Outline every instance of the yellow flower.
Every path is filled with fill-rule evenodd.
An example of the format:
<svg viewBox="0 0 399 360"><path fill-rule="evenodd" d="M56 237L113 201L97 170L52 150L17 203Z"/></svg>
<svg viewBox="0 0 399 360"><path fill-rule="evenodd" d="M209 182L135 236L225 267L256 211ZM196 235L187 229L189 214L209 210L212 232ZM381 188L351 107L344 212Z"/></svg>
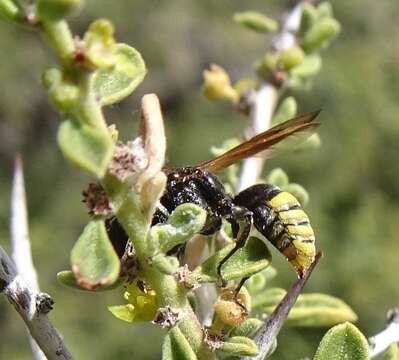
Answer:
<svg viewBox="0 0 399 360"><path fill-rule="evenodd" d="M129 322L139 322L150 321L154 319L156 312L158 308L158 304L156 294L154 290L143 290L138 287L136 283L131 283L127 288L124 294L124 298L127 300L128 304L124 305L110 306L108 308L114 316L121 320Z"/></svg>

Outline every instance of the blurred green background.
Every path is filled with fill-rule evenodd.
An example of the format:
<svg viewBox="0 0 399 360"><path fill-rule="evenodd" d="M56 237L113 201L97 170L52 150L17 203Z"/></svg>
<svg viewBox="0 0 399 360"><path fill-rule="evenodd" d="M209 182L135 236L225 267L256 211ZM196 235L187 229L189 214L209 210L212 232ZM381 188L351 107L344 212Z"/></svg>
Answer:
<svg viewBox="0 0 399 360"><path fill-rule="evenodd" d="M323 143L320 150L281 157L268 162L266 170L281 166L286 170L291 180L303 184L310 193L311 200L307 208L317 235L317 244L325 255L306 288L307 292L324 292L343 298L359 315L358 327L368 336L383 328L387 308L399 305L399 288L397 276L399 268L399 162L399 3L395 1L352 0L332 2L336 16L342 25L342 33L332 47L323 53L323 69L308 92L296 94L302 112L322 108L320 133ZM80 194L89 180L64 161L56 145L57 115L50 107L40 83L40 73L53 62L48 49L34 33L0 22L0 243L9 251L9 200L14 154L19 152L23 154L30 220L30 228L34 260L40 277L41 288L52 295L56 302L51 318L63 334L76 359L160 359L162 332L153 326L132 325L116 320L106 309L107 305L121 303L121 291L91 294L70 291L56 283L55 273L69 267L69 252L88 218ZM88 1L83 12L71 22L75 32L81 35L93 19L106 16L115 23L118 39L134 46L142 53L150 73L132 97L106 111L108 119L118 125L125 140L133 137L137 125L139 101L144 93L155 92L161 97L167 127L169 163L175 165L191 164L210 156L208 149L229 137L240 135L247 124L246 118L232 113L228 105L210 103L200 95L201 73L212 61L225 67L235 80L253 75L252 62L263 53L270 39L244 29L233 23L230 16L237 11L255 9L276 17L293 4L288 1L233 0L103 1ZM0 359L31 359L23 323L5 299L0 297ZM279 347L273 359L297 359L313 355L325 329L284 329L279 338ZM274 262L279 271L275 285L288 287L295 279L295 273L280 256L275 253Z"/></svg>

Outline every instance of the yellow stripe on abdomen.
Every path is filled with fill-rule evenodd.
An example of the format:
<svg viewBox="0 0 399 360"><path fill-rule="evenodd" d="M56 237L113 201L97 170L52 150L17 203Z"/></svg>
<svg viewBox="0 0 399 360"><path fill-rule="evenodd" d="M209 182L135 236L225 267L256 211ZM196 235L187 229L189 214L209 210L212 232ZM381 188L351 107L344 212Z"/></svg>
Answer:
<svg viewBox="0 0 399 360"><path fill-rule="evenodd" d="M291 225L287 226L287 229L289 233L293 235L297 235L303 238L307 238L314 237L314 232L310 224L306 224L302 225L297 225L293 226Z"/></svg>
<svg viewBox="0 0 399 360"><path fill-rule="evenodd" d="M279 193L271 199L266 202L266 204L272 208L275 212L285 211L293 208L300 207L300 204L296 198L291 194L287 192L283 191Z"/></svg>
<svg viewBox="0 0 399 360"><path fill-rule="evenodd" d="M288 225L296 225L304 223L309 223L309 221L308 217L305 212L301 209L290 209L292 210L281 211L277 214L283 224Z"/></svg>

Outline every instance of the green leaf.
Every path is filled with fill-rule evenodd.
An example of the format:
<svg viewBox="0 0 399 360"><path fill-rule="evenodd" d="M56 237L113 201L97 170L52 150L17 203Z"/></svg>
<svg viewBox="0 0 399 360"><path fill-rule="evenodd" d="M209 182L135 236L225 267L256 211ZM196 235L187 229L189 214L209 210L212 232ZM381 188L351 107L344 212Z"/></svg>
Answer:
<svg viewBox="0 0 399 360"><path fill-rule="evenodd" d="M197 357L184 335L179 328L176 326L169 331L165 337L164 342L162 348L162 360L197 360Z"/></svg>
<svg viewBox="0 0 399 360"><path fill-rule="evenodd" d="M259 328L263 323L263 321L259 319L255 318L248 318L241 324L233 329L231 333L232 336L237 336L252 337Z"/></svg>
<svg viewBox="0 0 399 360"><path fill-rule="evenodd" d="M278 22L258 12L254 11L246 11L244 12L237 13L233 15L233 20L241 25L257 32L263 33L268 32L274 32L278 30Z"/></svg>
<svg viewBox="0 0 399 360"><path fill-rule="evenodd" d="M341 26L338 21L330 17L325 17L320 19L319 19L305 35L303 39L302 46L306 52L311 52L319 49L326 46L339 34Z"/></svg>
<svg viewBox="0 0 399 360"><path fill-rule="evenodd" d="M322 61L320 56L316 54L312 54L305 57L304 61L299 65L293 69L292 68L291 74L292 76L302 78L306 78L311 77L317 74L320 70L322 65Z"/></svg>
<svg viewBox="0 0 399 360"><path fill-rule="evenodd" d="M117 281L120 271L120 261L108 237L103 219L92 219L86 226L82 234L74 246L71 253L71 260L72 270L79 284L83 287L91 290L96 288L109 286Z"/></svg>
<svg viewBox="0 0 399 360"><path fill-rule="evenodd" d="M298 149L301 150L312 150L320 148L321 144L321 140L319 135L318 133L314 133L301 144L299 145Z"/></svg>
<svg viewBox="0 0 399 360"><path fill-rule="evenodd" d="M68 16L76 11L80 8L82 4L82 0L38 0L37 6L39 18L45 21L57 21L62 19Z"/></svg>
<svg viewBox="0 0 399 360"><path fill-rule="evenodd" d="M252 297L252 308L256 310L257 312L261 312L266 314L270 314L274 309L281 301L286 294L286 290L279 288L269 288L264 291L258 293Z"/></svg>
<svg viewBox="0 0 399 360"><path fill-rule="evenodd" d="M10 0L0 0L0 17L13 21L18 21L22 19L23 15L20 9L14 1Z"/></svg>
<svg viewBox="0 0 399 360"><path fill-rule="evenodd" d="M240 356L255 356L259 353L258 348L254 341L246 337L242 336L233 336L223 343L223 345L219 351L230 354Z"/></svg>
<svg viewBox="0 0 399 360"><path fill-rule="evenodd" d="M116 282L109 286L103 287L105 286L100 286L94 289L88 289L81 286L80 286L76 280L75 276L72 271L66 270L57 273L57 279L59 283L69 288L70 288L83 291L99 291L97 292L112 290L122 285L122 280L118 279Z"/></svg>
<svg viewBox="0 0 399 360"><path fill-rule="evenodd" d="M245 286L252 296L255 295L263 290L268 282L276 276L277 272L273 266L269 266L264 270L250 277L245 284Z"/></svg>
<svg viewBox="0 0 399 360"><path fill-rule="evenodd" d="M176 246L184 243L190 239L194 235L198 233L205 225L207 215L207 211L194 204L188 203L187 204L183 204L177 207L170 216L167 223L153 226L149 232L148 239L149 252L154 254L158 251L165 253L172 249Z"/></svg>
<svg viewBox="0 0 399 360"><path fill-rule="evenodd" d="M263 272L259 272L261 273L257 273L252 276L246 281L245 286L251 295L253 295L261 291L265 288L266 284L266 279L263 275Z"/></svg>
<svg viewBox="0 0 399 360"><path fill-rule="evenodd" d="M278 187L282 187L288 185L289 181L288 175L286 173L283 169L279 168L274 168L269 174L266 180L266 183L278 186Z"/></svg>
<svg viewBox="0 0 399 360"><path fill-rule="evenodd" d="M131 94L134 90L142 81L146 73L146 69L144 61L138 51L131 47L125 44L116 44L117 51L116 52L117 57L115 66L110 69L99 69L95 74L93 84L97 97L102 105L109 105L119 101Z"/></svg>
<svg viewBox="0 0 399 360"><path fill-rule="evenodd" d="M82 169L99 178L103 177L113 154L113 142L110 135L106 129L100 129L68 119L62 122L58 131L58 143L62 152L67 159Z"/></svg>
<svg viewBox="0 0 399 360"><path fill-rule="evenodd" d="M309 31L316 21L318 14L316 9L311 3L307 2L306 1L303 5L302 13L299 31L299 34L302 35L306 34Z"/></svg>
<svg viewBox="0 0 399 360"><path fill-rule="evenodd" d="M353 322L357 320L357 316L349 306L342 300L326 294L315 293L313 294L305 294L299 295L297 301L289 314L286 324L291 326L312 327L328 327L345 321L349 321ZM260 312L269 316L285 295L285 290L276 288L257 294L252 300L252 305L256 312Z"/></svg>
<svg viewBox="0 0 399 360"><path fill-rule="evenodd" d="M280 104L272 119L272 125L276 125L288 120L289 119L294 118L297 113L297 103L294 97L293 96L289 96L284 99Z"/></svg>
<svg viewBox="0 0 399 360"><path fill-rule="evenodd" d="M306 294L300 295L295 305L288 318L288 323L293 326L305 326L309 327L324 326L328 327L345 321L353 322L357 320L357 316L354 312L345 302L338 298L325 294L315 293L313 294Z"/></svg>
<svg viewBox="0 0 399 360"><path fill-rule="evenodd" d="M317 10L318 18L331 17L333 17L333 11L331 3L327 1L321 3L317 6Z"/></svg>
<svg viewBox="0 0 399 360"><path fill-rule="evenodd" d="M375 359L379 360L399 360L399 345L398 343L394 343L396 344L393 344L384 352Z"/></svg>
<svg viewBox="0 0 399 360"><path fill-rule="evenodd" d="M222 274L225 280L231 280L250 276L266 268L270 263L271 259L271 255L267 247L264 242L254 237L250 237L244 246L237 251L222 267ZM219 279L217 272L217 268L220 262L235 246L235 244L229 244L214 255L209 258L194 270L194 275L198 276L199 282L217 282Z"/></svg>
<svg viewBox="0 0 399 360"><path fill-rule="evenodd" d="M320 343L315 356L313 360L344 360L348 359L355 360L365 360L369 359L368 348L368 344L366 339L362 333L353 325L350 323L342 323L344 324L337 325L328 331Z"/></svg>

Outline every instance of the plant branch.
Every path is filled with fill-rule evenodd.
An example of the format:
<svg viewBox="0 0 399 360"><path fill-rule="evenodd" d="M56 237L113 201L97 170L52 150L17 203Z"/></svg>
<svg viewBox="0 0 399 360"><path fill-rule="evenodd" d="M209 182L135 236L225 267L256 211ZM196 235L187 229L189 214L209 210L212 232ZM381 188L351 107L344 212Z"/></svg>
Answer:
<svg viewBox="0 0 399 360"><path fill-rule="evenodd" d="M254 100L251 107L250 114L251 120L250 135L254 136L270 128L272 117L278 101L279 95L279 89L273 84L264 80L259 89L255 94ZM280 51L288 48L294 45L296 41L295 33L299 28L303 5L305 1L300 1L292 10L288 15L282 26L282 31L272 40L272 46L275 51ZM262 172L264 160L261 156L246 159L243 163L236 190L238 192L254 184L257 180Z"/></svg>
<svg viewBox="0 0 399 360"><path fill-rule="evenodd" d="M59 21L52 21L54 22L46 21L43 24L43 28L48 38L49 42L56 52L59 57L64 61L71 60L73 54L75 50L75 43L67 22L64 19Z"/></svg>
<svg viewBox="0 0 399 360"><path fill-rule="evenodd" d="M166 141L162 114L158 97L154 94L147 94L142 99L141 107L142 113L140 128L140 134L142 138L144 150L148 160L148 165L138 179L139 186L142 187L141 198L143 204L146 209L147 215L151 215L164 189L166 182L166 177L162 170L165 161ZM202 330L199 323L188 302L186 296L187 290L182 287L173 276L162 274L150 267L146 271L146 278L150 280L150 284L154 287L159 298L161 306L170 306L178 310L182 316L178 326L183 334L197 354L199 359L212 359L212 355L202 342ZM145 263L147 259L141 259L141 263ZM159 185L153 182L159 182Z"/></svg>
<svg viewBox="0 0 399 360"><path fill-rule="evenodd" d="M259 348L259 354L255 357L242 357L241 360L263 360L270 350L274 341L281 329L292 307L294 306L297 299L303 288L319 261L322 255L320 251L316 256L312 264L302 277L294 284L276 308L256 333L253 339Z"/></svg>
<svg viewBox="0 0 399 360"><path fill-rule="evenodd" d="M370 358L374 358L378 355L384 351L391 345L395 343L399 343L399 308L396 308L389 311L387 317L388 319L386 328L382 331L374 336L368 339L369 343L369 350Z"/></svg>
<svg viewBox="0 0 399 360"><path fill-rule="evenodd" d="M33 264L31 253L31 248L29 238L26 200L22 161L21 157L18 155L15 161L14 175L11 199L11 222L10 227L12 251L12 258L16 266L18 272L26 282L29 287L34 291L39 292L39 285L36 271ZM29 334L28 336L34 360L42 360L46 358L34 339Z"/></svg>
<svg viewBox="0 0 399 360"><path fill-rule="evenodd" d="M18 274L16 266L0 245L0 292L3 292L9 301L20 315L25 323L31 335L49 360L72 360L72 356L66 347L61 336L48 318L47 313L52 309L53 301L48 294L38 292L31 289L21 275Z"/></svg>
<svg viewBox="0 0 399 360"><path fill-rule="evenodd" d="M107 125L102 111L95 97L95 94L93 90L93 82L94 74L82 72L80 75L80 82L81 96L79 109L81 118L88 124L89 124L95 128L103 129L103 130L107 131Z"/></svg>
<svg viewBox="0 0 399 360"><path fill-rule="evenodd" d="M251 118L251 136L253 136L267 130L270 127L272 116L278 100L278 91L276 87L270 83L264 82L256 93L254 102L251 108L250 114ZM256 156L245 159L243 163L240 176L239 177L236 190L239 192L247 188L255 183L259 177L262 171L264 160L261 156Z"/></svg>

